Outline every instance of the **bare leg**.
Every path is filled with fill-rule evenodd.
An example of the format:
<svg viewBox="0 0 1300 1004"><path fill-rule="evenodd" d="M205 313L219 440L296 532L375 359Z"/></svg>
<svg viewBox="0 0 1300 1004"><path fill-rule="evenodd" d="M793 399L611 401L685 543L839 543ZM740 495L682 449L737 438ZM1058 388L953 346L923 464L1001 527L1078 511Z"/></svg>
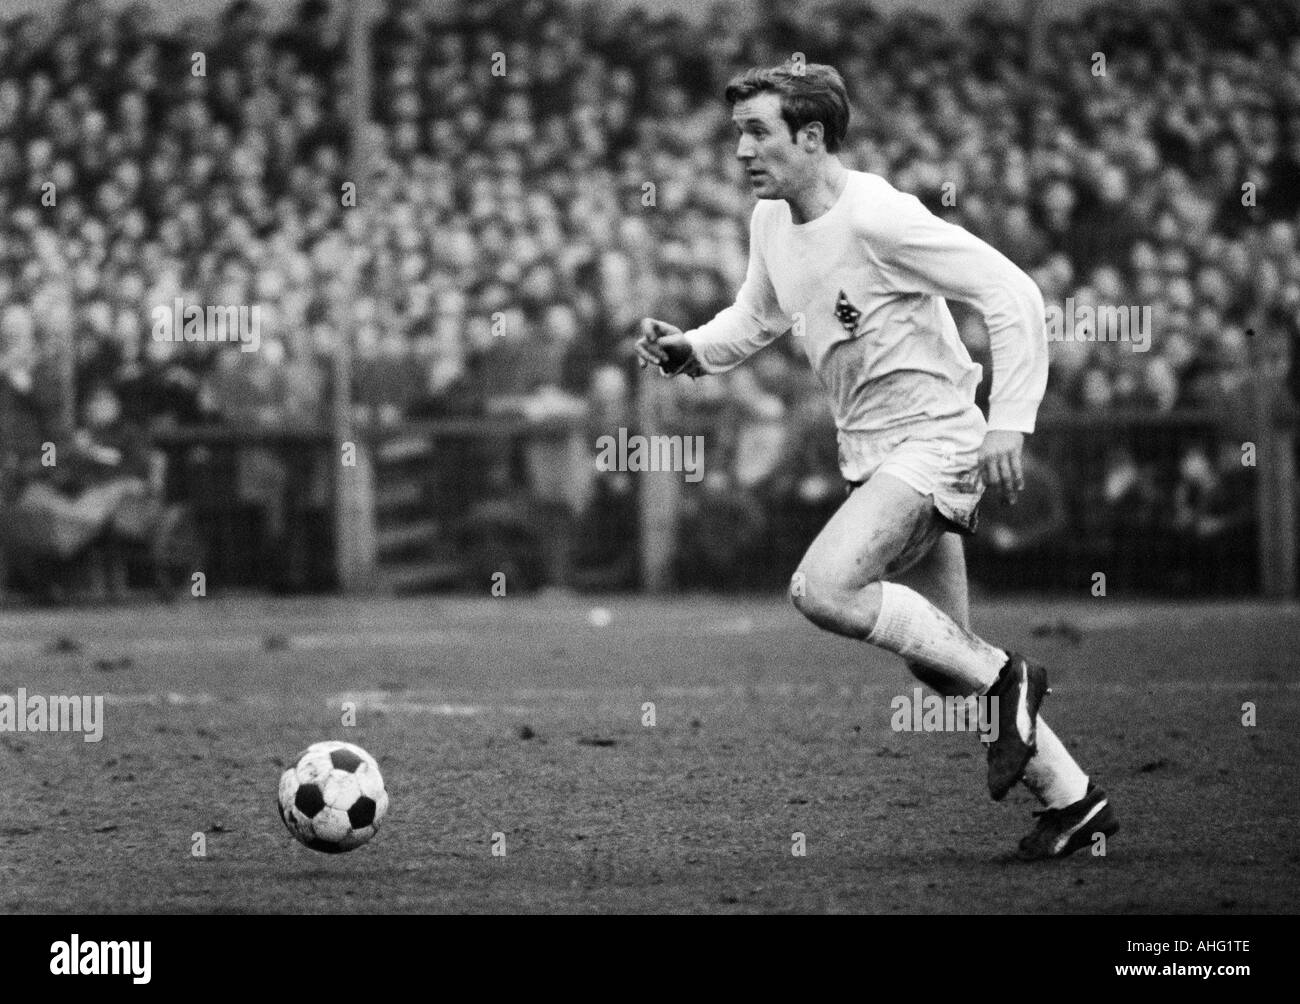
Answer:
<svg viewBox="0 0 1300 1004"><path fill-rule="evenodd" d="M889 474L878 474L850 495L812 544L792 580L790 594L795 606L819 627L849 637L867 641L932 670L947 681L940 689L961 693L984 692L997 677L1007 654L970 633L965 627L908 586L886 580L912 569L919 575L924 570L941 582L961 569L951 567L961 554L946 543L931 568L922 568L946 529L934 510L932 500Z"/></svg>
<svg viewBox="0 0 1300 1004"><path fill-rule="evenodd" d="M889 474L878 475L851 493L811 545L791 582L791 600L800 611L821 628L846 636L866 640L879 615L880 582L895 571L920 560L942 531L930 500Z"/></svg>
<svg viewBox="0 0 1300 1004"><path fill-rule="evenodd" d="M963 627L969 628L969 605L964 551L960 537L954 533L946 533L917 565L896 580L914 589ZM1040 714L1037 721L1037 749L1026 768L1022 782L1045 806L1060 807L1071 804L1084 797L1089 779ZM957 688L954 680L918 663L908 662L909 669L923 683L942 694L960 696L966 692Z"/></svg>

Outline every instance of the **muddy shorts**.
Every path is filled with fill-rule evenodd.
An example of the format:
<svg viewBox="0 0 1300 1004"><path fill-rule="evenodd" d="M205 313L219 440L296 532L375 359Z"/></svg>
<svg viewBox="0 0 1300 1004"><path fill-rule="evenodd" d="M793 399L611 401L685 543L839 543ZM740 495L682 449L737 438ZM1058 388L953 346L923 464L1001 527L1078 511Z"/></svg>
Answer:
<svg viewBox="0 0 1300 1004"><path fill-rule="evenodd" d="M978 452L985 436L982 424L963 422L921 422L880 433L839 432L839 460L841 472L851 489L859 486L878 473L886 473L898 478L922 495L930 497L937 512L957 532L967 536L974 533L978 519L978 508L984 489L978 469Z"/></svg>

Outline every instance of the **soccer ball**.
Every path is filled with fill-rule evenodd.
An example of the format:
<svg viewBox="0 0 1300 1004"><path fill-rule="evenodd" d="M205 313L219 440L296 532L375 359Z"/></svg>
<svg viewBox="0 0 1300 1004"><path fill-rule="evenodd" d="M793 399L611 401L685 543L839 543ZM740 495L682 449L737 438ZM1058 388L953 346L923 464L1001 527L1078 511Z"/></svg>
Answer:
<svg viewBox="0 0 1300 1004"><path fill-rule="evenodd" d="M280 778L278 800L281 818L293 836L308 847L326 853L340 853L361 846L374 836L387 811L388 798L377 763L366 751L355 745L340 741L326 741L312 744Z"/></svg>

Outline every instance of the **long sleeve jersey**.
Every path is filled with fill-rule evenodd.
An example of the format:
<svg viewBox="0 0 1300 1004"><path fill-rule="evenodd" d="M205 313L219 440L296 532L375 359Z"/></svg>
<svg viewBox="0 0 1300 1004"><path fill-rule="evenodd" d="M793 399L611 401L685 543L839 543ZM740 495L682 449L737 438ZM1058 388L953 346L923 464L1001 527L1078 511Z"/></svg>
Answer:
<svg viewBox="0 0 1300 1004"><path fill-rule="evenodd" d="M1043 300L1034 282L1005 256L968 232L933 215L913 196L900 192L879 176L850 170L844 192L825 214L804 224L794 224L785 200L760 200L751 215L749 268L735 303L685 335L705 373L726 372L791 328L832 399L837 426L843 432L875 432L923 419L942 420L970 414L982 373L961 342L945 297L967 302L980 312L988 330L994 375L987 426L1030 433L1046 386L1048 364Z"/></svg>

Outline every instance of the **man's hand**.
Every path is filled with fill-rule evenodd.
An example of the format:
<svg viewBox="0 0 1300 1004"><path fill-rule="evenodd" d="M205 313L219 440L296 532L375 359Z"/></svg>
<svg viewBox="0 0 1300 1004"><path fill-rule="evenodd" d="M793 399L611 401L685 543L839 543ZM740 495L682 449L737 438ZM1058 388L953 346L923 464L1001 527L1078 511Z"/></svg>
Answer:
<svg viewBox="0 0 1300 1004"><path fill-rule="evenodd" d="M1003 501L1009 504L1016 504L1019 492L1025 487L1021 459L1024 440L1024 433L1005 430L989 430L979 452L978 460L979 470L987 489L998 489Z"/></svg>
<svg viewBox="0 0 1300 1004"><path fill-rule="evenodd" d="M692 349L681 330L673 325L651 318L644 318L641 323L641 334L634 345L642 368L649 364L656 364L666 376L675 376L683 372L692 377L702 375L703 371L695 357Z"/></svg>

